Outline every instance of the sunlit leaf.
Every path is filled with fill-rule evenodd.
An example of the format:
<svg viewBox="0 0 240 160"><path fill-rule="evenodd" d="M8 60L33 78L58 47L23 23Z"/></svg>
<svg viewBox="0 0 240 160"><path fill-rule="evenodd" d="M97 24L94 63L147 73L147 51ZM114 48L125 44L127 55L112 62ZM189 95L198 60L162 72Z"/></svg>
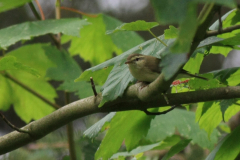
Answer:
<svg viewBox="0 0 240 160"><path fill-rule="evenodd" d="M105 61L108 59L112 58L113 54L114 53L119 54L122 52L113 42L110 36L105 34L106 30L106 26L104 23L102 14L101 14L94 18L87 17L88 22L92 23L82 29L81 30L81 37L71 37L71 44L69 50L72 56L73 55L80 55L85 61L89 61L90 63L95 65Z"/></svg>
<svg viewBox="0 0 240 160"><path fill-rule="evenodd" d="M177 38L178 34L179 34L179 30L173 26L171 25L170 24L169 29L164 30L164 33L165 39L170 39Z"/></svg>
<svg viewBox="0 0 240 160"><path fill-rule="evenodd" d="M15 70L8 71L12 76L35 91L40 94L44 97L54 103L54 99L57 95L54 88L45 80L44 76L48 68L54 66L54 65L46 56L41 46L48 46L44 44L36 44L34 45L28 45L20 48L8 53L8 55L16 57L16 60L21 63L36 69L43 77L37 78L28 73L22 72ZM31 93L8 79L6 80L9 85L11 89L4 96L8 97L8 93L11 95L11 102L8 102L13 104L15 110L19 117L27 123L33 120L39 119L45 116L55 110L53 107L47 104Z"/></svg>
<svg viewBox="0 0 240 160"><path fill-rule="evenodd" d="M0 70L21 70L29 73L37 77L39 77L40 76L38 72L34 69L21 63L17 62L16 58L13 56L5 56L7 57L2 57L4 58L0 59Z"/></svg>
<svg viewBox="0 0 240 160"><path fill-rule="evenodd" d="M190 58L186 64L185 65L183 69L188 71L189 72L193 74L198 73L199 73L200 68L203 60L204 56L203 54L196 54L196 56L194 57L190 57Z"/></svg>

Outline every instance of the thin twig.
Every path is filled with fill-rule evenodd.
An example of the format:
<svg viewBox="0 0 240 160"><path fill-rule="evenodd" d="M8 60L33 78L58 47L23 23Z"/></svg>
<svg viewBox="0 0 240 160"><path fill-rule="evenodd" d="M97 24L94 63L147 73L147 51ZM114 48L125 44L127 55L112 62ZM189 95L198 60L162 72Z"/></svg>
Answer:
<svg viewBox="0 0 240 160"><path fill-rule="evenodd" d="M9 121L8 121L4 115L0 112L0 116L8 125L9 126L14 130L15 130L21 133L25 133L29 134L29 131L19 128L15 126Z"/></svg>
<svg viewBox="0 0 240 160"><path fill-rule="evenodd" d="M97 96L97 93L94 82L92 77L90 77L90 79L92 87L93 92L95 97Z"/></svg>
<svg viewBox="0 0 240 160"><path fill-rule="evenodd" d="M66 10L74 12L85 16L94 18L98 16L99 15L85 13L81 11L71 8L61 6L62 11L63 10Z"/></svg>
<svg viewBox="0 0 240 160"><path fill-rule="evenodd" d="M165 43L160 39L149 29L148 32L149 30L150 34L154 37L161 43L165 46L167 47L167 44Z"/></svg>
<svg viewBox="0 0 240 160"><path fill-rule="evenodd" d="M43 101L51 106L56 109L58 109L61 107L56 104L50 101L44 97L40 94L35 91L31 88L21 82L15 78L10 75L11 74L6 73L2 73L3 76L9 79L15 83L31 93Z"/></svg>
<svg viewBox="0 0 240 160"><path fill-rule="evenodd" d="M41 20L45 20L45 17L41 6L39 2L37 1L39 0L35 0L36 3L39 9L41 17Z"/></svg>
<svg viewBox="0 0 240 160"><path fill-rule="evenodd" d="M165 111L161 112L150 112L146 109L142 110L144 112L148 115L158 115L165 114L169 112L178 106L175 105L173 106L171 106L171 108Z"/></svg>
<svg viewBox="0 0 240 160"><path fill-rule="evenodd" d="M34 2L30 2L28 3L30 7L30 8L32 11L34 15L38 20L42 20L40 15L38 13L33 3ZM48 34L56 46L58 46L58 41L56 37L52 34Z"/></svg>
<svg viewBox="0 0 240 160"><path fill-rule="evenodd" d="M236 25L222 29L220 34L219 31L220 30L208 31L207 32L205 36L205 38L218 35L221 34L231 32L235 30L240 29L240 24Z"/></svg>

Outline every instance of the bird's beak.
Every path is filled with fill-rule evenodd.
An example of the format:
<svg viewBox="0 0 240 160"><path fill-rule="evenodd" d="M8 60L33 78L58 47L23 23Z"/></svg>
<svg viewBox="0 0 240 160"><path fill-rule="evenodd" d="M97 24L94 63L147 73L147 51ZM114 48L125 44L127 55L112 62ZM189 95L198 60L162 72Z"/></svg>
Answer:
<svg viewBox="0 0 240 160"><path fill-rule="evenodd" d="M126 61L125 64L127 64L131 63L131 61Z"/></svg>

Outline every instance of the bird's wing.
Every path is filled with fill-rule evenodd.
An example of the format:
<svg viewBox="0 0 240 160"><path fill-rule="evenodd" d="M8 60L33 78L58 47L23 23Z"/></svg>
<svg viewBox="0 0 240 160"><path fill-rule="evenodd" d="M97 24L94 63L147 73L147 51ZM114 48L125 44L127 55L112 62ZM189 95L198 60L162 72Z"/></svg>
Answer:
<svg viewBox="0 0 240 160"><path fill-rule="evenodd" d="M145 65L148 66L151 71L154 72L159 73L160 75L161 71L161 68L159 66L161 60L157 58L156 58L154 62L149 61L151 62L147 61L148 64Z"/></svg>

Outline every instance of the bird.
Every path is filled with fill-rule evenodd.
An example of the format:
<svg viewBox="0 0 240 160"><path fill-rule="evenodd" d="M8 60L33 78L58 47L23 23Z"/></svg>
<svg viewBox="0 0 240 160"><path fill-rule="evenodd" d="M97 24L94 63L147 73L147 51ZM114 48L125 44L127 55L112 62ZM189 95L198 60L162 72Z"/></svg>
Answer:
<svg viewBox="0 0 240 160"><path fill-rule="evenodd" d="M125 64L127 64L130 72L134 78L141 82L145 82L150 83L154 81L159 75L161 73L162 67L160 67L161 59L157 58L153 56L135 53L128 56L126 61ZM176 79L183 78L188 78L193 77L205 80L209 80L207 78L199 76L192 74L187 71L183 69L181 69Z"/></svg>

